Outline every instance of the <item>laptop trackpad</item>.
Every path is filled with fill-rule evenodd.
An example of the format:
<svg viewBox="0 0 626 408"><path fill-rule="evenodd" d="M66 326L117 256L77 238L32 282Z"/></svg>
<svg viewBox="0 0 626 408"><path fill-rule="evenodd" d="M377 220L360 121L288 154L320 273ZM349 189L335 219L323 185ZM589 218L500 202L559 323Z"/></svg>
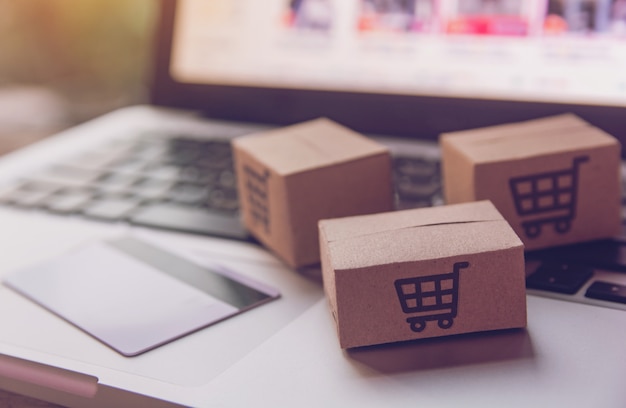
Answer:
<svg viewBox="0 0 626 408"><path fill-rule="evenodd" d="M134 356L278 297L277 291L260 283L245 279L227 269L217 266L213 269L202 267L135 239L125 238L112 241L92 243L47 263L13 273L5 278L5 284L48 309L125 356Z"/></svg>

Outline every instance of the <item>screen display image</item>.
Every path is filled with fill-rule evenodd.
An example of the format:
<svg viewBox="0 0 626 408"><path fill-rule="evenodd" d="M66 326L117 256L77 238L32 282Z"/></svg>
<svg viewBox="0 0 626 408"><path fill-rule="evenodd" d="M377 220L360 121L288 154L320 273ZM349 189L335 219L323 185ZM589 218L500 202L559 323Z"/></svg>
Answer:
<svg viewBox="0 0 626 408"><path fill-rule="evenodd" d="M626 131L620 119L626 111L626 0L269 0L262 2L247 0L180 0L172 3L162 26L167 37L173 37L160 52L167 64L157 72L153 100L158 104L198 109L209 117L284 125L326 116L360 132L436 140L441 133L532 119L571 112L626 142Z"/></svg>
<svg viewBox="0 0 626 408"><path fill-rule="evenodd" d="M626 1L620 0L438 0L276 0L263 2L215 0L211 2L186 0L179 5L177 19L186 23L177 25L171 68L174 78L182 82L207 83L362 92L564 102L626 106Z"/></svg>

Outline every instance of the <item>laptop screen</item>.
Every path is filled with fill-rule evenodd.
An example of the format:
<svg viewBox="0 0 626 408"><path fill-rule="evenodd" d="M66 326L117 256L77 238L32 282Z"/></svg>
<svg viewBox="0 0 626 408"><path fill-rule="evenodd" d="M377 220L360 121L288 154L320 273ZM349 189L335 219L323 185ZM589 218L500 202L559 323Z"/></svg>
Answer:
<svg viewBox="0 0 626 408"><path fill-rule="evenodd" d="M276 123L289 123L317 116L328 116L364 131L434 138L441 132L531 118L572 111L613 133L624 132L614 121L626 111L626 0L266 0L262 2L250 0L179 0L170 10L170 47L167 71L170 81L182 88L195 89L188 101L205 94L198 107L213 116Z"/></svg>

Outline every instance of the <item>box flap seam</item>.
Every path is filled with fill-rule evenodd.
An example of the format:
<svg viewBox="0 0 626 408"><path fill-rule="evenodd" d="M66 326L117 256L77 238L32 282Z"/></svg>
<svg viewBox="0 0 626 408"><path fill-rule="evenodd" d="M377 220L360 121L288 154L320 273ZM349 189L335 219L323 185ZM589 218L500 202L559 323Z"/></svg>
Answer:
<svg viewBox="0 0 626 408"><path fill-rule="evenodd" d="M472 220L463 221L459 221L437 222L415 225L407 226L405 227L387 230L382 230L374 232L355 235L347 237L333 239L329 239L328 242L330 243L357 238L371 236L391 231L399 231L403 230L420 228L429 227L433 227L445 225L456 225L477 223L492 222L502 222L503 220L499 218L492 219Z"/></svg>

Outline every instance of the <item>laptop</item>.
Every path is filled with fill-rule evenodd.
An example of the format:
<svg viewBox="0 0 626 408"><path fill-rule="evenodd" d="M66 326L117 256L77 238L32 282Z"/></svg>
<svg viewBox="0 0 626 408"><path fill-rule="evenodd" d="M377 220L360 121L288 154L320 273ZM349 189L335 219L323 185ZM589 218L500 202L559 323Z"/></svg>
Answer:
<svg viewBox="0 0 626 408"><path fill-rule="evenodd" d="M3 279L17 271L56 260L85 245L131 238L205 268L218 264L280 293L280 298L130 358L5 285L0 290L0 388L66 406L376 406L623 406L626 400L623 382L626 372L626 314L621 302L584 296L592 281L610 282L618 299L624 279L619 238L581 248L562 248L558 261L593 266L593 276L573 296L542 289L528 289L528 328L353 349L341 350L316 267L292 271L252 239L238 222L237 200L228 166L228 141L240 135L325 116L387 144L394 155L397 208L440 205L437 137L441 133L572 112L626 142L622 118L626 104L626 85L620 58L626 45L617 40L621 21L608 1L586 2L509 1L493 2L422 1L402 2L305 0L287 1L162 0L156 39L155 72L151 92L154 105L123 108L0 159L2 186L0 216L2 251L0 274ZM188 153L207 150L211 160L202 165L218 173L191 171ZM529 255L529 266L536 268L549 254ZM138 174L158 175L162 184L131 178ZM189 187L204 183L212 187L199 192ZM141 198L127 195L127 190L141 191Z"/></svg>

